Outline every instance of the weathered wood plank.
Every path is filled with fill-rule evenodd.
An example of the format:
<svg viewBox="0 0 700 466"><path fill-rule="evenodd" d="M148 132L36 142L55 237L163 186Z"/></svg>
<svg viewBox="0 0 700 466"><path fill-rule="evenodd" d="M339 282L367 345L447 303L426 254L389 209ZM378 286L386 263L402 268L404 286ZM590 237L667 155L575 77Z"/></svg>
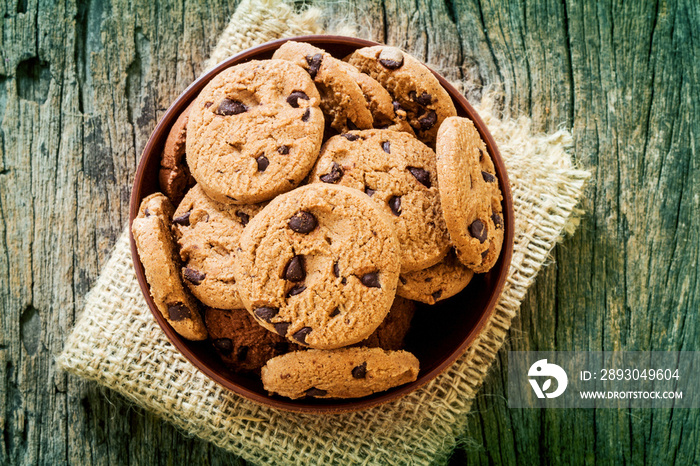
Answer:
<svg viewBox="0 0 700 466"><path fill-rule="evenodd" d="M696 143L700 138L700 5L690 0L622 3L539 0L506 3L487 0L344 2L318 1L331 25L345 18L360 24L361 35L406 48L453 79L465 79L483 87L501 83L505 115L530 114L538 130L551 130L563 124L574 129L576 156L595 173L583 203L588 213L578 232L555 251L556 263L541 273L511 331L510 349L698 350L699 328L700 166ZM0 464L147 464L228 463L240 461L211 445L189 438L116 395L56 371L53 362L127 215L129 189L140 152L165 107L196 76L237 2L91 0L85 3L22 0L0 3L0 279L0 429ZM700 415L694 410L607 410L543 411L509 410L505 401L507 360L502 352L482 391L453 462L474 464L592 462L694 464L700 460ZM482 90L479 86L467 96L478 101Z"/></svg>

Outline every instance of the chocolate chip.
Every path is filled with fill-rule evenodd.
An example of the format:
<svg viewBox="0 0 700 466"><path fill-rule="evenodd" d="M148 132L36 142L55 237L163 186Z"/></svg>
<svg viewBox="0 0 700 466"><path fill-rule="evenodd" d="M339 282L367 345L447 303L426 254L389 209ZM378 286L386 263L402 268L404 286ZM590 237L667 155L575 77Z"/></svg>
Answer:
<svg viewBox="0 0 700 466"><path fill-rule="evenodd" d="M346 119L346 124L349 130L357 130L359 129L350 119Z"/></svg>
<svg viewBox="0 0 700 466"><path fill-rule="evenodd" d="M298 108L299 104L298 100L300 99L305 100L309 100L309 97L302 91L293 91L286 100L288 104L292 106L294 108Z"/></svg>
<svg viewBox="0 0 700 466"><path fill-rule="evenodd" d="M298 284L291 288L288 292L286 296L289 298L289 297L297 295L304 291L306 289L306 285L302 284Z"/></svg>
<svg viewBox="0 0 700 466"><path fill-rule="evenodd" d="M420 105L425 106L429 105L432 101L432 96L429 94L424 92L419 96L414 97L414 101L418 103Z"/></svg>
<svg viewBox="0 0 700 466"><path fill-rule="evenodd" d="M341 280L341 284L344 285L348 282L347 281L346 277L342 277Z"/></svg>
<svg viewBox="0 0 700 466"><path fill-rule="evenodd" d="M381 145L382 149L388 154L390 154L391 153L390 148L390 141L385 141L381 143Z"/></svg>
<svg viewBox="0 0 700 466"><path fill-rule="evenodd" d="M246 112L248 108L246 105L239 101L229 99L225 98L222 101L214 112L214 113L218 115L227 116L234 115Z"/></svg>
<svg viewBox="0 0 700 466"><path fill-rule="evenodd" d="M301 211L297 213L289 220L288 225L289 228L296 232L305 234L310 232L314 230L317 225L317 221L314 215L305 211Z"/></svg>
<svg viewBox="0 0 700 466"><path fill-rule="evenodd" d="M260 307L254 310L254 314L260 319L265 321L269 323L271 319L279 313L279 309L271 307Z"/></svg>
<svg viewBox="0 0 700 466"><path fill-rule="evenodd" d="M250 216L246 213L241 211L236 211L235 214L239 219L240 223L244 226L246 226L250 220Z"/></svg>
<svg viewBox="0 0 700 466"><path fill-rule="evenodd" d="M257 166L258 171L263 172L264 172L269 165L269 161L265 155L260 155L260 156L256 158Z"/></svg>
<svg viewBox="0 0 700 466"><path fill-rule="evenodd" d="M233 343L231 339L227 338L221 338L219 339L214 339L212 343L217 350L223 354L227 355L231 353L233 349Z"/></svg>
<svg viewBox="0 0 700 466"><path fill-rule="evenodd" d="M307 108L301 118L302 122L306 122L309 120L310 114L310 110L311 109Z"/></svg>
<svg viewBox="0 0 700 466"><path fill-rule="evenodd" d="M495 176L487 172L482 171L481 173L483 178L485 182L495 182L496 180Z"/></svg>
<svg viewBox="0 0 700 466"><path fill-rule="evenodd" d="M407 284L407 281L403 276L399 276L399 279L402 284L405 285Z"/></svg>
<svg viewBox="0 0 700 466"><path fill-rule="evenodd" d="M493 221L496 228L503 228L503 221L500 215L496 213L494 213L491 217Z"/></svg>
<svg viewBox="0 0 700 466"><path fill-rule="evenodd" d="M184 278L194 285L198 285L205 279L206 275L203 273L188 267L183 268L183 274Z"/></svg>
<svg viewBox="0 0 700 466"><path fill-rule="evenodd" d="M344 174L342 167L337 163L333 162L330 172L326 174L320 176L320 180L325 183L337 183L341 179Z"/></svg>
<svg viewBox="0 0 700 466"><path fill-rule="evenodd" d="M238 349L236 357L239 362L241 361L245 361L246 358L248 353L249 347L247 346L242 346L238 348Z"/></svg>
<svg viewBox="0 0 700 466"><path fill-rule="evenodd" d="M392 48L386 48L382 49L378 57L379 63L386 68L391 70L395 70L403 66L404 62L404 58L402 53L398 49Z"/></svg>
<svg viewBox="0 0 700 466"><path fill-rule="evenodd" d="M313 387L309 389L304 393L308 396L315 397L323 396L327 395L327 391Z"/></svg>
<svg viewBox="0 0 700 466"><path fill-rule="evenodd" d="M180 302L168 305L168 313L170 320L175 321L179 321L191 317L191 312L189 308L184 304Z"/></svg>
<svg viewBox="0 0 700 466"><path fill-rule="evenodd" d="M433 299L437 300L441 297L442 293L442 290L438 290L433 293L432 294Z"/></svg>
<svg viewBox="0 0 700 466"><path fill-rule="evenodd" d="M336 278L340 276L339 266L337 261L335 261L333 267L333 272Z"/></svg>
<svg viewBox="0 0 700 466"><path fill-rule="evenodd" d="M480 155L480 161L483 161L485 155L484 151L480 148L478 148Z"/></svg>
<svg viewBox="0 0 700 466"><path fill-rule="evenodd" d="M308 55L305 57L308 65L309 65L308 71L312 79L315 79L321 65L323 55L320 53L313 55Z"/></svg>
<svg viewBox="0 0 700 466"><path fill-rule="evenodd" d="M482 259L486 259L486 257L487 257L489 253L489 249L487 249L481 253L481 255Z"/></svg>
<svg viewBox="0 0 700 466"><path fill-rule="evenodd" d="M329 315L329 317L334 317L340 314L340 311L338 307L336 307Z"/></svg>
<svg viewBox="0 0 700 466"><path fill-rule="evenodd" d="M365 187L365 192L368 196L372 197L371 196L377 191L366 186Z"/></svg>
<svg viewBox="0 0 700 466"><path fill-rule="evenodd" d="M437 116L435 110L429 110L427 114L423 117L418 120L419 124L420 124L421 130L428 130L434 126L437 122Z"/></svg>
<svg viewBox="0 0 700 466"><path fill-rule="evenodd" d="M470 224L469 229L471 236L477 239L482 243L486 242L487 236L487 228L485 224L480 219L476 219Z"/></svg>
<svg viewBox="0 0 700 466"><path fill-rule="evenodd" d="M360 280L364 285L368 287L381 288L378 272L370 272L362 276Z"/></svg>
<svg viewBox="0 0 700 466"><path fill-rule="evenodd" d="M282 145L277 148L277 152L282 155L286 155L289 154L289 150L290 150L289 146L285 145Z"/></svg>
<svg viewBox="0 0 700 466"><path fill-rule="evenodd" d="M185 212L185 213L173 218L173 223L185 226L189 226L190 224L189 217L190 219L191 212Z"/></svg>
<svg viewBox="0 0 700 466"><path fill-rule="evenodd" d="M353 368L351 372L352 373L352 377L356 379L364 379L366 376L367 370L367 364L368 363L364 362L363 363Z"/></svg>
<svg viewBox="0 0 700 466"><path fill-rule="evenodd" d="M281 322L277 323L274 323L273 326L276 332L283 337L286 336L290 323L288 322Z"/></svg>
<svg viewBox="0 0 700 466"><path fill-rule="evenodd" d="M303 344L306 344L306 340L307 336L311 333L312 329L311 327L304 327L299 330L293 334L293 338Z"/></svg>
<svg viewBox="0 0 700 466"><path fill-rule="evenodd" d="M392 104L395 112L398 112L403 109L398 101L393 101Z"/></svg>
<svg viewBox="0 0 700 466"><path fill-rule="evenodd" d="M294 282L299 282L303 280L306 276L304 265L303 256L299 255L295 255L286 265L284 271L284 278L289 281Z"/></svg>
<svg viewBox="0 0 700 466"><path fill-rule="evenodd" d="M424 169L419 167L407 167L407 170L422 184L428 188L431 188L430 173Z"/></svg>
<svg viewBox="0 0 700 466"><path fill-rule="evenodd" d="M285 341L281 341L283 342L275 342L273 347L276 354L283 354L289 351L289 343Z"/></svg>
<svg viewBox="0 0 700 466"><path fill-rule="evenodd" d="M150 217L151 215L151 213L149 209L147 207L144 211L145 218L146 217Z"/></svg>
<svg viewBox="0 0 700 466"><path fill-rule="evenodd" d="M388 203L390 208L392 212L395 216L400 216L401 212L401 197L399 196L393 196L389 199Z"/></svg>
<svg viewBox="0 0 700 466"><path fill-rule="evenodd" d="M359 136L354 134L348 133L344 133L340 135L345 138L349 141L354 141L360 138L359 137Z"/></svg>
<svg viewBox="0 0 700 466"><path fill-rule="evenodd" d="M207 108L211 107L213 104L213 102L209 101L204 103L204 107Z"/></svg>

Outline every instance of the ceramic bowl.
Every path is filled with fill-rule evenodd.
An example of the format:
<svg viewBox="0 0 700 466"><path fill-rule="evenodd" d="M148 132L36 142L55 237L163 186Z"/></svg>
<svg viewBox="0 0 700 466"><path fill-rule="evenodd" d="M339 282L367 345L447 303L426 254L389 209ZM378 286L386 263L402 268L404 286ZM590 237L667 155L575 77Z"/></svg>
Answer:
<svg viewBox="0 0 700 466"><path fill-rule="evenodd" d="M232 373L222 364L208 342L192 342L181 337L173 330L157 309L152 299L132 236L131 247L135 270L143 294L156 320L175 347L199 370L222 386L254 402L284 410L322 414L352 411L369 408L401 397L419 388L440 374L464 352L480 333L493 312L504 285L512 254L514 225L511 193L505 167L492 137L477 113L462 95L442 77L434 73L452 98L459 114L472 120L484 141L495 165L503 197L504 242L498 262L489 273L476 275L466 289L457 295L432 306L419 304L405 347L420 360L420 372L415 382L363 398L343 400L310 398L294 400L268 395L258 377ZM339 36L306 36L274 41L249 49L229 58L193 82L173 103L160 120L145 146L136 174L130 204L130 223L137 215L142 198L160 190L158 179L161 152L169 131L178 116L216 74L231 66L254 59L268 59L281 44L288 40L308 42L325 50L337 58L343 58L360 47L379 45L371 41Z"/></svg>

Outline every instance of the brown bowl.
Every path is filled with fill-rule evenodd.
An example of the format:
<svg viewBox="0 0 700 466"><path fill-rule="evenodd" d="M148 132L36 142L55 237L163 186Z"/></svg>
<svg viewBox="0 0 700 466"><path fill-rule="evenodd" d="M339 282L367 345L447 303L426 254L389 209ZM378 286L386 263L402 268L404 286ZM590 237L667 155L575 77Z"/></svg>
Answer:
<svg viewBox="0 0 700 466"><path fill-rule="evenodd" d="M456 360L478 336L493 312L504 285L512 254L514 226L512 199L506 170L495 143L482 120L465 98L442 77L434 73L452 98L459 114L472 120L484 141L495 165L503 197L503 211L505 234L501 256L492 270L485 274L475 275L468 287L457 295L433 306L419 305L405 347L420 360L420 372L416 381L390 390L359 399L338 400L332 399L309 399L291 400L281 397L268 395L258 377L232 373L223 365L208 342L191 342L178 335L161 315L154 305L132 235L131 248L135 271L143 294L156 320L175 347L196 367L220 385L252 401L279 409L320 414L345 412L369 408L398 398L415 390L434 378ZM169 131L178 116L216 74L233 65L255 59L268 59L280 45L288 40L304 41L324 49L335 57L342 58L359 48L378 44L371 41L348 37L317 35L278 40L249 49L229 58L191 84L173 103L157 125L145 147L136 174L130 204L130 224L137 215L142 198L160 190L158 178L161 152Z"/></svg>

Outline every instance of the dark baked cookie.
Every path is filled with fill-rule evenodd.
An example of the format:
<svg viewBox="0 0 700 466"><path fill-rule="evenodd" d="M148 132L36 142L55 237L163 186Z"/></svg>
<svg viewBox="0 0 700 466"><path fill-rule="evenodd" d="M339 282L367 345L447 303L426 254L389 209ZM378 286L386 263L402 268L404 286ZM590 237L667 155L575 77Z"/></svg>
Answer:
<svg viewBox="0 0 700 466"><path fill-rule="evenodd" d="M399 269L399 245L389 219L362 193L346 187L317 183L302 187L277 197L252 219L242 236L234 268L239 294L245 306L265 328L285 336L292 341L314 348L331 349L353 344L369 336L384 319L394 299Z"/></svg>
<svg viewBox="0 0 700 466"><path fill-rule="evenodd" d="M397 295L413 300L429 304L434 304L438 301L451 297L463 290L470 283L474 272L462 264L457 258L454 251L450 251L443 261L429 268L400 275L397 290Z"/></svg>
<svg viewBox="0 0 700 466"><path fill-rule="evenodd" d="M222 203L247 204L262 202L293 188L303 180L316 160L323 136L324 118L319 106L320 96L308 73L298 66L283 59L247 62L222 71L202 91L192 106L187 127L187 161L193 176L210 197Z"/></svg>
<svg viewBox="0 0 700 466"><path fill-rule="evenodd" d="M401 246L401 273L418 270L432 266L441 260L449 250L449 239L441 208L434 151L407 133L382 130L355 131L332 137L324 145L316 165L309 176L310 183L318 182L347 186L363 192L386 213L393 223Z"/></svg>
<svg viewBox="0 0 700 466"><path fill-rule="evenodd" d="M181 281L179 259L170 228L173 208L169 200L162 193L156 193L144 199L141 204L139 214L132 224L132 233L153 299L159 311L177 333L190 340L204 340L208 336L200 315L197 302L184 287Z"/></svg>
<svg viewBox="0 0 700 466"><path fill-rule="evenodd" d="M245 309L224 310L211 308L205 308L205 322L212 345L224 363L234 371L241 372L259 371L262 366L271 358L293 351L303 349L297 345L290 343L284 338L260 326Z"/></svg>
<svg viewBox="0 0 700 466"><path fill-rule="evenodd" d="M209 198L197 183L185 196L173 216L173 227L180 250L180 256L183 265L182 270L183 281L200 301L208 306L224 309L239 309L244 306L238 295L233 269L235 253L241 235L248 222L263 208L262 204L243 205L223 204Z"/></svg>
<svg viewBox="0 0 700 466"><path fill-rule="evenodd" d="M371 336L355 345L355 346L370 347L378 347L387 350L399 350L403 348L405 336L408 332L415 310L415 304L413 301L397 296L388 314L384 320Z"/></svg>
<svg viewBox="0 0 700 466"><path fill-rule="evenodd" d="M305 397L328 398L356 398L365 396L407 383L415 381L419 371L419 360L407 351L386 351L380 348L343 348L334 350L310 350L290 353L269 360L262 369L261 374L264 387L268 392L277 394L293 399Z"/></svg>
<svg viewBox="0 0 700 466"><path fill-rule="evenodd" d="M452 117L445 120L440 128L436 147L438 175L440 182L440 192L445 220L459 260L476 273L482 273L491 269L497 260L501 250L504 232L504 226L501 202L502 197L493 165L485 146L471 120L458 117Z"/></svg>
<svg viewBox="0 0 700 466"><path fill-rule="evenodd" d="M159 173L159 181L162 192L176 205L181 201L185 194L195 183L194 179L191 175L185 159L186 141L186 128L190 109L192 105L191 103L180 115L171 128L165 143L161 158L161 167Z"/></svg>
<svg viewBox="0 0 700 466"><path fill-rule="evenodd" d="M427 144L434 145L438 129L445 118L456 115L456 109L449 95L441 85L438 80L426 66L410 55L396 48L387 46L375 46L358 49L347 58L348 62L364 73L368 74L388 90L393 99L397 113L401 112L405 113L418 138Z"/></svg>

